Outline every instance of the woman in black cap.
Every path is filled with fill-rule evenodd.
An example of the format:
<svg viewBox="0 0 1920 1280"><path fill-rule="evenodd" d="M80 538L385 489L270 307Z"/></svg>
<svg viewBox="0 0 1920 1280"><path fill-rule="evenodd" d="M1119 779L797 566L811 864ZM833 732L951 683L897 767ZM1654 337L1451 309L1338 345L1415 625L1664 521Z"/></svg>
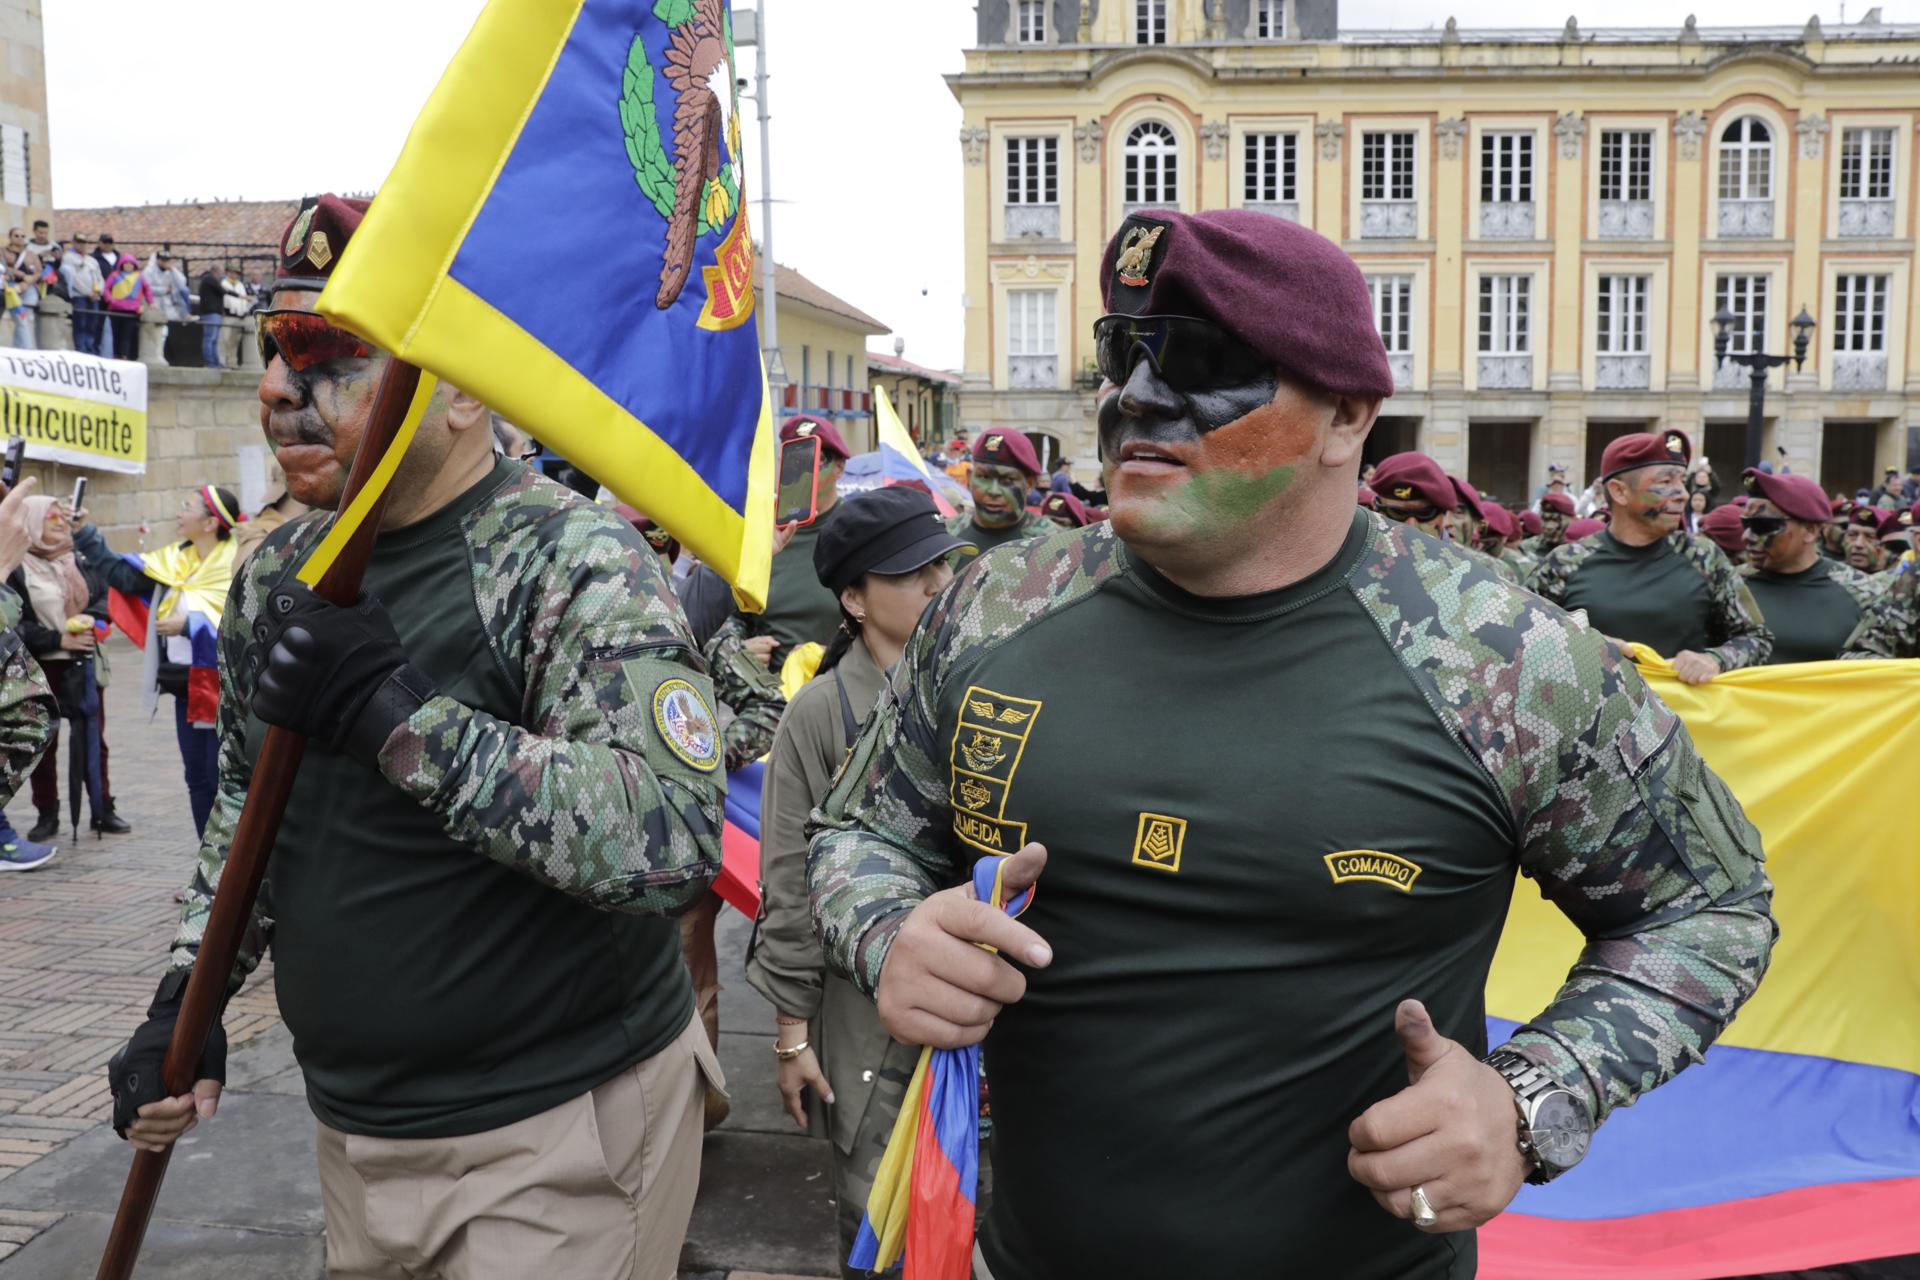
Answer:
<svg viewBox="0 0 1920 1280"><path fill-rule="evenodd" d="M749 981L777 1007L778 1087L797 1126L809 1127L803 1091L810 1087L827 1105L843 1260L858 1230L876 1169L920 1050L894 1042L879 1021L874 1004L844 978L826 973L809 911L804 823L822 797L876 703L890 667L897 661L928 603L952 580L951 558L968 545L948 533L930 497L917 489L893 486L846 499L825 519L812 556L820 582L838 598L843 620L815 678L791 699L768 758L761 807L762 911L747 969Z"/></svg>

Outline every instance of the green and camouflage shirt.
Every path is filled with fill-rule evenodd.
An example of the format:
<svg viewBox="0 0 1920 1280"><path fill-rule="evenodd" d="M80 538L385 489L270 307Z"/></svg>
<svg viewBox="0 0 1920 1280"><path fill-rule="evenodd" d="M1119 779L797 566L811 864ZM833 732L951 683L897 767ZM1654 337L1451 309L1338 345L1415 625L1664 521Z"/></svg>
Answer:
<svg viewBox="0 0 1920 1280"><path fill-rule="evenodd" d="M984 1054L995 1097L995 1201L982 1246L1002 1280L1068 1272L1118 1245L1062 1223L1175 1222L1178 1228L1123 1233L1121 1245L1176 1272L1204 1220L1208 1274L1256 1274L1283 1240L1310 1273L1352 1277L1471 1273L1471 1237L1450 1245L1368 1229L1378 1209L1343 1176L1348 1122L1405 1083L1391 1018L1396 1000L1419 994L1446 1035L1484 1044L1484 983L1517 872L1530 878L1590 939L1557 998L1510 1041L1605 1116L1698 1061L1762 978L1776 933L1758 835L1696 751L1684 726L1594 630L1501 579L1453 546L1357 511L1344 548L1325 569L1281 591L1225 602L1189 596L1131 555L1109 525L1045 535L1015 556L982 556L928 610L810 831L811 901L827 964L872 994L905 915L932 892L962 882L979 854L1044 843L1050 857L1027 921L1051 943L1055 959L996 1020Z"/></svg>
<svg viewBox="0 0 1920 1280"><path fill-rule="evenodd" d="M749 636L748 623L738 614L730 614L709 639L703 652L724 722L723 739L726 768L731 771L763 757L769 751L786 706L777 675L754 658L744 645Z"/></svg>
<svg viewBox="0 0 1920 1280"><path fill-rule="evenodd" d="M1540 562L1524 585L1543 598L1567 610L1585 610L1592 625L1606 637L1649 645L1668 659L1683 651L1701 651L1717 659L1722 672L1766 663L1773 645L1760 610L1741 576L1723 551L1709 540L1678 530L1648 547L1631 547L1604 530L1555 549Z"/></svg>
<svg viewBox="0 0 1920 1280"><path fill-rule="evenodd" d="M1773 639L1769 665L1832 660L1839 656L1883 589L1883 583L1842 563L1817 556L1805 570L1786 575L1744 564L1738 570L1766 618Z"/></svg>
<svg viewBox="0 0 1920 1280"><path fill-rule="evenodd" d="M1849 640L1841 658L1920 658L1920 567L1894 576L1890 585L1883 585L1877 598L1866 608L1859 628ZM1883 580L1876 576L1869 580L1878 583Z"/></svg>
<svg viewBox="0 0 1920 1280"><path fill-rule="evenodd" d="M28 653L17 628L24 609L19 595L0 583L0 806L8 802L44 753L57 725L57 705L39 663Z"/></svg>
<svg viewBox="0 0 1920 1280"><path fill-rule="evenodd" d="M1024 509L1018 522L1002 528L986 528L975 523L972 512L961 512L946 523L947 530L953 536L975 547L980 554L1010 543L1024 541L1038 536L1054 526L1042 516Z"/></svg>

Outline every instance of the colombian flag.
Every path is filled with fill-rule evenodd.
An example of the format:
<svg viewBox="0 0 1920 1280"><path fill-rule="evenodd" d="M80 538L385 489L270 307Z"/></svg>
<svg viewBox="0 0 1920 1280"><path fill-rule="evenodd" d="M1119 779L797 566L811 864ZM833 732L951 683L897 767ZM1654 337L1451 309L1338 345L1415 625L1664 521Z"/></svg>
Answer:
<svg viewBox="0 0 1920 1280"><path fill-rule="evenodd" d="M943 518L951 518L957 511L941 492L941 487L899 418L884 389L876 387L874 391L875 416L879 449L882 460L882 486L905 484L927 490Z"/></svg>
<svg viewBox="0 0 1920 1280"><path fill-rule="evenodd" d="M338 324L473 394L660 522L732 584L745 606L762 608L770 570L776 439L753 318L755 254L747 222L731 16L727 0L491 0L445 73L317 305ZM567 264L550 249L557 225L573 243L598 247L598 256Z"/></svg>
<svg viewBox="0 0 1920 1280"><path fill-rule="evenodd" d="M756 761L729 772L722 838L722 870L713 887L724 900L750 919L758 919L760 900L760 803L764 781L765 763Z"/></svg>
<svg viewBox="0 0 1920 1280"><path fill-rule="evenodd" d="M1734 791L1764 839L1781 933L1767 977L1704 1062L1607 1120L1582 1165L1547 1187L1525 1187L1510 1209L1480 1231L1481 1280L1690 1280L1781 1271L1920 1252L1920 849L1903 811L1920 755L1920 662L1828 662L1737 670L1700 687L1679 684L1667 663L1648 655L1641 664L1651 687L1681 715L1704 758ZM1518 890L1487 990L1490 1044L1549 1002L1582 944L1573 928L1528 885Z"/></svg>

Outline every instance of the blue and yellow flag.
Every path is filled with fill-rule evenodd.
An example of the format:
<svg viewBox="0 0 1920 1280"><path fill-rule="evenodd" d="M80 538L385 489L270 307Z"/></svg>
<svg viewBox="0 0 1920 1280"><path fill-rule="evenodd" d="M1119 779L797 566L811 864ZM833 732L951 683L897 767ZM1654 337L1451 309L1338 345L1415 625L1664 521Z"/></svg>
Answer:
<svg viewBox="0 0 1920 1280"><path fill-rule="evenodd" d="M770 569L776 442L753 314L755 254L747 221L731 20L727 0L491 0L444 75L317 305L336 322L476 396L657 520L730 582L748 608L763 606Z"/></svg>

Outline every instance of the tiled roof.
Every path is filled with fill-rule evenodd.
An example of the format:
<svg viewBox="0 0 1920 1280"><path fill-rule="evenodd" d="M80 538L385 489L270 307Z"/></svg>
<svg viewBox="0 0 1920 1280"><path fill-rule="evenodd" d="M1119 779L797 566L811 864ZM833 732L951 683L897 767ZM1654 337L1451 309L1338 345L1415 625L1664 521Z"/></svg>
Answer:
<svg viewBox="0 0 1920 1280"><path fill-rule="evenodd" d="M792 268L776 264L776 289L780 297L792 299L851 320L871 334L884 334L892 332L886 325L819 286Z"/></svg>
<svg viewBox="0 0 1920 1280"><path fill-rule="evenodd" d="M889 373L918 377L924 380L938 383L957 384L961 381L959 375L951 371L938 370L922 366L898 356L869 352L867 358L869 369L879 369Z"/></svg>
<svg viewBox="0 0 1920 1280"><path fill-rule="evenodd" d="M76 231L93 236L112 234L121 250L143 255L165 244L192 263L209 262L228 257L274 260L276 242L298 209L298 199L283 200L186 203L55 210L53 234L62 241Z"/></svg>

